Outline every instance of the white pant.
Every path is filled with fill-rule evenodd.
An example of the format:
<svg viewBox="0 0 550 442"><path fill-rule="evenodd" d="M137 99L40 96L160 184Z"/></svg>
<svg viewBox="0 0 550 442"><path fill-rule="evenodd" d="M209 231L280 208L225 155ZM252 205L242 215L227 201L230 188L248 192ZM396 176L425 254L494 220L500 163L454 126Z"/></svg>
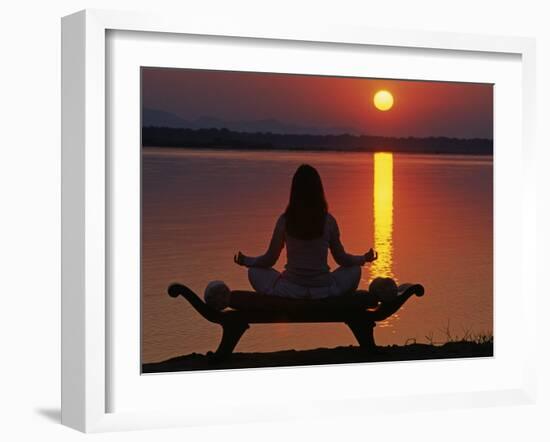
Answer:
<svg viewBox="0 0 550 442"><path fill-rule="evenodd" d="M325 287L307 287L296 284L282 277L281 273L272 268L260 268L252 267L248 269L248 276L250 283L255 291L264 294L284 297L306 299L319 299L331 296L339 296L354 290L358 287L361 276L361 266L353 266L351 267L340 267L330 273L332 284Z"/></svg>

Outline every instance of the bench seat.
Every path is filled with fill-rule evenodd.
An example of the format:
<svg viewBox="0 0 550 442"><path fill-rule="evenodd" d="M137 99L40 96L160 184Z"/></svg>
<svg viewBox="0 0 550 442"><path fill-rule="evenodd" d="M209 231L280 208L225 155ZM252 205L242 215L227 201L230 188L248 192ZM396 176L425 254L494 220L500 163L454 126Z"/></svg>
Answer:
<svg viewBox="0 0 550 442"><path fill-rule="evenodd" d="M230 355L243 334L251 324L268 323L331 323L340 322L348 325L362 348L367 351L375 349L373 332L376 322L383 321L395 313L413 295L424 296L424 287L419 284L403 284L399 286L397 297L390 302L381 302L367 291L359 290L347 295L316 300L295 299L264 295L255 292L239 290L232 291L228 309L218 311L208 305L186 285L175 283L168 288L168 294L174 298L182 296L208 321L221 325L223 329L222 339L217 351L210 356L213 362L221 360Z"/></svg>

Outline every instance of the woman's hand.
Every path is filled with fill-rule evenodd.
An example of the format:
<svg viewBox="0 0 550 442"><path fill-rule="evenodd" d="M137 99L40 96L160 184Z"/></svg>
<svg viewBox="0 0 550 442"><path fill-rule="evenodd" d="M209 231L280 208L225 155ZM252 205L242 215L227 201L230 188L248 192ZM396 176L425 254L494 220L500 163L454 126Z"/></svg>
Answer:
<svg viewBox="0 0 550 442"><path fill-rule="evenodd" d="M375 261L378 257L378 253L371 248L365 255L364 254L366 262L370 262Z"/></svg>
<svg viewBox="0 0 550 442"><path fill-rule="evenodd" d="M239 265L244 266L244 256L240 250L238 253L234 255L234 262Z"/></svg>

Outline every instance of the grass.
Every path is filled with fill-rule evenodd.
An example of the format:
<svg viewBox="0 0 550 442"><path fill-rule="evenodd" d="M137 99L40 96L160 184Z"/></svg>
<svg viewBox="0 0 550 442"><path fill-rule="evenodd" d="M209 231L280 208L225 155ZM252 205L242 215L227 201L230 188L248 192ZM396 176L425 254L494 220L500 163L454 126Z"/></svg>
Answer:
<svg viewBox="0 0 550 442"><path fill-rule="evenodd" d="M438 329L443 336L443 340L436 340L434 331L430 331L425 337L426 342L430 345L439 346L449 343L471 343L483 345L486 344L493 344L493 336L492 332L473 332L469 329L462 327L462 333L460 334L451 331L450 320L448 320L446 326ZM407 346L410 342L415 343L417 342L416 338L409 338L404 342Z"/></svg>

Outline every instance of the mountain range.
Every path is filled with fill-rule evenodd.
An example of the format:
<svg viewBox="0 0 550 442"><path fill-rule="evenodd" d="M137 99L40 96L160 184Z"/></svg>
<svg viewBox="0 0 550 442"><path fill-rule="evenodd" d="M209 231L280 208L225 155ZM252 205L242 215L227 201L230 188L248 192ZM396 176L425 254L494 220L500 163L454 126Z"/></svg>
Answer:
<svg viewBox="0 0 550 442"><path fill-rule="evenodd" d="M191 120L187 120L173 113L154 109L144 108L142 114L142 127L163 127L179 129L226 129L237 132L290 134L295 135L299 134L320 135L332 135L347 134L360 135L360 132L352 127L328 127L303 126L282 122L276 119L241 120L229 121L210 116L202 116L196 119Z"/></svg>

